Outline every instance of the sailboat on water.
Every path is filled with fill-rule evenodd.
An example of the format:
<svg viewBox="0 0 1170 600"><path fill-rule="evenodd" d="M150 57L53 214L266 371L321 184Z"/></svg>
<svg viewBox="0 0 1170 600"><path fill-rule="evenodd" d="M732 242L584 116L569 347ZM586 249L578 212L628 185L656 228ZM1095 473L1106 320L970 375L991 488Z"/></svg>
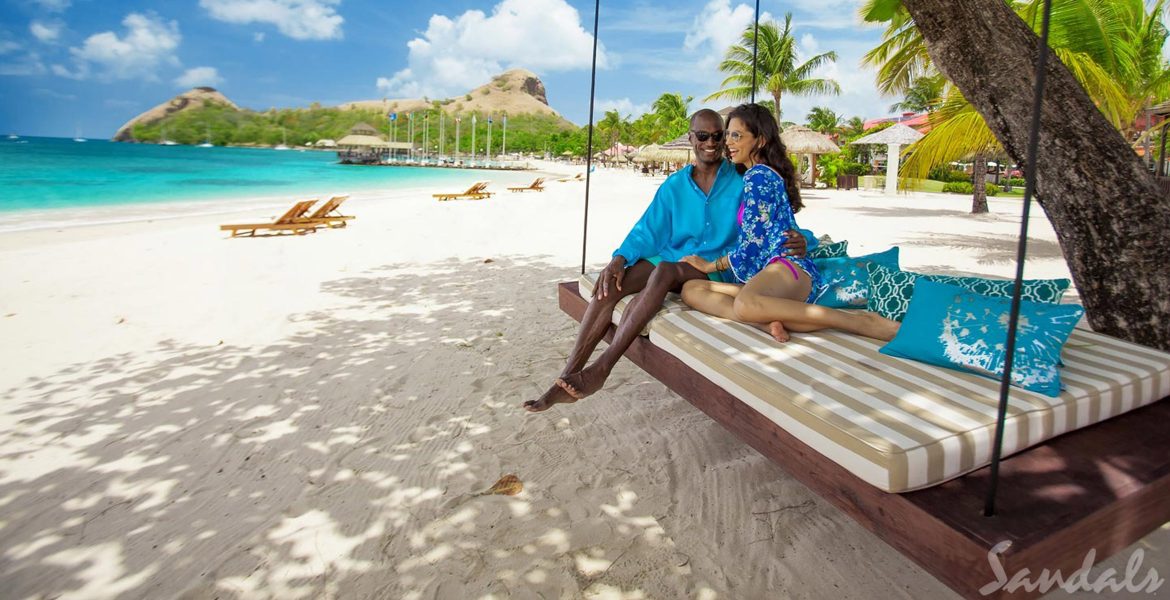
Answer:
<svg viewBox="0 0 1170 600"><path fill-rule="evenodd" d="M73 139L74 142L79 142L79 143L88 141L87 139L81 136L80 131L80 127L75 128L75 136Z"/></svg>
<svg viewBox="0 0 1170 600"><path fill-rule="evenodd" d="M205 141L197 146L203 148L209 148L215 146L211 142L210 128L208 124L206 131Z"/></svg>
<svg viewBox="0 0 1170 600"><path fill-rule="evenodd" d="M290 148L287 144L287 140L286 129L282 126L282 143L274 147L275 150L290 150Z"/></svg>
<svg viewBox="0 0 1170 600"><path fill-rule="evenodd" d="M161 129L161 138L159 142L160 145L171 146L178 145L177 142L172 141L167 138L166 132L166 128L164 125Z"/></svg>

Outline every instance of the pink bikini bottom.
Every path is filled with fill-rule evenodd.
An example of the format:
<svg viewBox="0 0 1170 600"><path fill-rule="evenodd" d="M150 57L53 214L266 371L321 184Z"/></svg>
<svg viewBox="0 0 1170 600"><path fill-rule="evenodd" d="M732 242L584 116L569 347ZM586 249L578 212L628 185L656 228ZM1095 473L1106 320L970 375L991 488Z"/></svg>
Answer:
<svg viewBox="0 0 1170 600"><path fill-rule="evenodd" d="M796 268L792 262L782 257L774 257L769 261L768 265L778 262L782 262L786 265L793 275L795 280L799 280L799 274Z"/></svg>

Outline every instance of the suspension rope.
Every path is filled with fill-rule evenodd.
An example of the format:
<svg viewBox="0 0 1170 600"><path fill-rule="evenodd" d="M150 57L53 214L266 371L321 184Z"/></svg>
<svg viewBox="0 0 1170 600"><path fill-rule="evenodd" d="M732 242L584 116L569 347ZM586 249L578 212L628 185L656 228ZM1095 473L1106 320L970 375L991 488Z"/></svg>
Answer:
<svg viewBox="0 0 1170 600"><path fill-rule="evenodd" d="M757 69L758 43L760 1L756 0L755 7L755 15L753 41L752 74L752 82L750 96L750 102L754 104L757 87ZM779 120L779 114L776 119Z"/></svg>
<svg viewBox="0 0 1170 600"><path fill-rule="evenodd" d="M588 125L586 165L587 169L585 181L585 201L583 225L581 268L581 274L585 273L590 188L591 178L593 149L594 109L595 95L599 16L600 0L595 0L595 16L593 34L593 47Z"/></svg>
<svg viewBox="0 0 1170 600"><path fill-rule="evenodd" d="M1036 63L1036 78L1025 170L1026 174L1021 227L1017 255L1017 267L1011 304L1003 375L1001 379L998 411L991 463L990 479L984 510L984 516L994 516L995 505L1008 399L1008 391L1013 365L1027 246L1028 223L1032 198L1035 188L1041 108L1044 92L1047 58L1049 53L1048 42L1051 8L1051 0L1045 0L1040 41Z"/></svg>

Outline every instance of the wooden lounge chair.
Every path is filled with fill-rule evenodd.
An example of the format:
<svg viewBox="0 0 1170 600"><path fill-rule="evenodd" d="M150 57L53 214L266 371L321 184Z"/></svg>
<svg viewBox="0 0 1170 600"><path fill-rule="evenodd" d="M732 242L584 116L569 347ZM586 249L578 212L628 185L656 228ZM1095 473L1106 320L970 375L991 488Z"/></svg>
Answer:
<svg viewBox="0 0 1170 600"><path fill-rule="evenodd" d="M1164 431L1170 415L1165 354L1089 332L1074 332L1074 348L1066 355L1069 378L1081 378L1097 402L1048 417L1042 410L1021 412L1007 439L1019 441L1031 430L1071 424L1082 418L1133 410L1019 450L1000 464L997 516L983 517L982 508L990 477L986 466L931 487L892 494L861 477L871 465L863 460L842 464L829 457L824 437L807 433L822 424L816 419L784 424L775 417L827 391L856 386L849 396L875 402L883 396L893 359L875 353L876 341L840 333L810 334L780 348L763 339L769 368L758 372L741 358L754 352L752 339L766 337L750 328L667 305L651 327L650 337L637 337L625 356L811 489L966 598L1034 598L1041 593L1037 588L981 590L998 580L989 558L994 555L1009 579L1027 569L1035 582L1044 568L1068 578L1082 566L1089 549L1102 561L1170 520L1170 440ZM908 364L904 367L925 387L894 393L895 404L910 408L933 395L937 372L929 365ZM742 384L760 374L800 378L789 362L794 358L814 362L830 374L788 386ZM560 308L579 321L588 304L576 281L559 285ZM967 388L986 385L975 375L946 373ZM964 457L990 445L986 438L977 444L956 444ZM741 397L745 390L769 402L754 404ZM1151 368L1158 373L1133 379L1126 376ZM871 435L870 427L857 427L860 436ZM1119 365L1114 369L1097 368L1096 363ZM872 449L859 443L857 451L868 454ZM927 457L936 461L950 452Z"/></svg>
<svg viewBox="0 0 1170 600"><path fill-rule="evenodd" d="M482 199L491 197L492 193L485 190L489 182L476 182L464 192L451 193L433 194L435 198L442 201L458 199Z"/></svg>
<svg viewBox="0 0 1170 600"><path fill-rule="evenodd" d="M325 225L331 228L338 228L346 226L348 220L357 218L353 216L342 215L339 210L340 205L346 201L349 197L348 195L341 195L331 197L315 211L311 214L297 220L297 222L310 223Z"/></svg>
<svg viewBox="0 0 1170 600"><path fill-rule="evenodd" d="M555 180L559 182L581 181L585 181L584 173L579 172L574 175L570 177L566 177Z"/></svg>
<svg viewBox="0 0 1170 600"><path fill-rule="evenodd" d="M320 223L305 220L306 215L317 199L312 199L298 202L284 214L270 223L233 224L221 225L220 231L231 231L231 237L235 237L246 231L249 236L255 236L258 230L271 230L279 232L290 231L298 235L314 232Z"/></svg>
<svg viewBox="0 0 1170 600"><path fill-rule="evenodd" d="M526 186L509 187L508 190L513 192L536 191L544 191L543 183L546 178L540 177L542 178L536 178L530 185Z"/></svg>

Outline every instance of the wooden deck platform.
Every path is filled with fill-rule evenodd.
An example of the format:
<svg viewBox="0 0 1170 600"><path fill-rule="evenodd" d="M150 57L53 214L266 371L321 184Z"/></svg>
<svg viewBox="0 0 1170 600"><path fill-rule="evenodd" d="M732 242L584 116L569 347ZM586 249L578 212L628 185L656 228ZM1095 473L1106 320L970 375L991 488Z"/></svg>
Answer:
<svg viewBox="0 0 1170 600"><path fill-rule="evenodd" d="M987 468L929 489L902 494L890 494L873 487L815 451L645 338L638 338L625 356L811 489L966 598L1034 598L1040 593L1020 590L981 595L979 589L997 580L988 560L988 551L1002 542L1011 542L1000 557L1008 578L1027 567L1034 581L1042 569L1059 570L1066 578L1080 568L1089 549L1095 549L1098 563L1170 520L1170 400L1165 399L1088 428L1066 434L1011 457L1001 463L996 517L982 516L989 475ZM576 281L558 285L559 308L579 321L588 303L578 294Z"/></svg>

